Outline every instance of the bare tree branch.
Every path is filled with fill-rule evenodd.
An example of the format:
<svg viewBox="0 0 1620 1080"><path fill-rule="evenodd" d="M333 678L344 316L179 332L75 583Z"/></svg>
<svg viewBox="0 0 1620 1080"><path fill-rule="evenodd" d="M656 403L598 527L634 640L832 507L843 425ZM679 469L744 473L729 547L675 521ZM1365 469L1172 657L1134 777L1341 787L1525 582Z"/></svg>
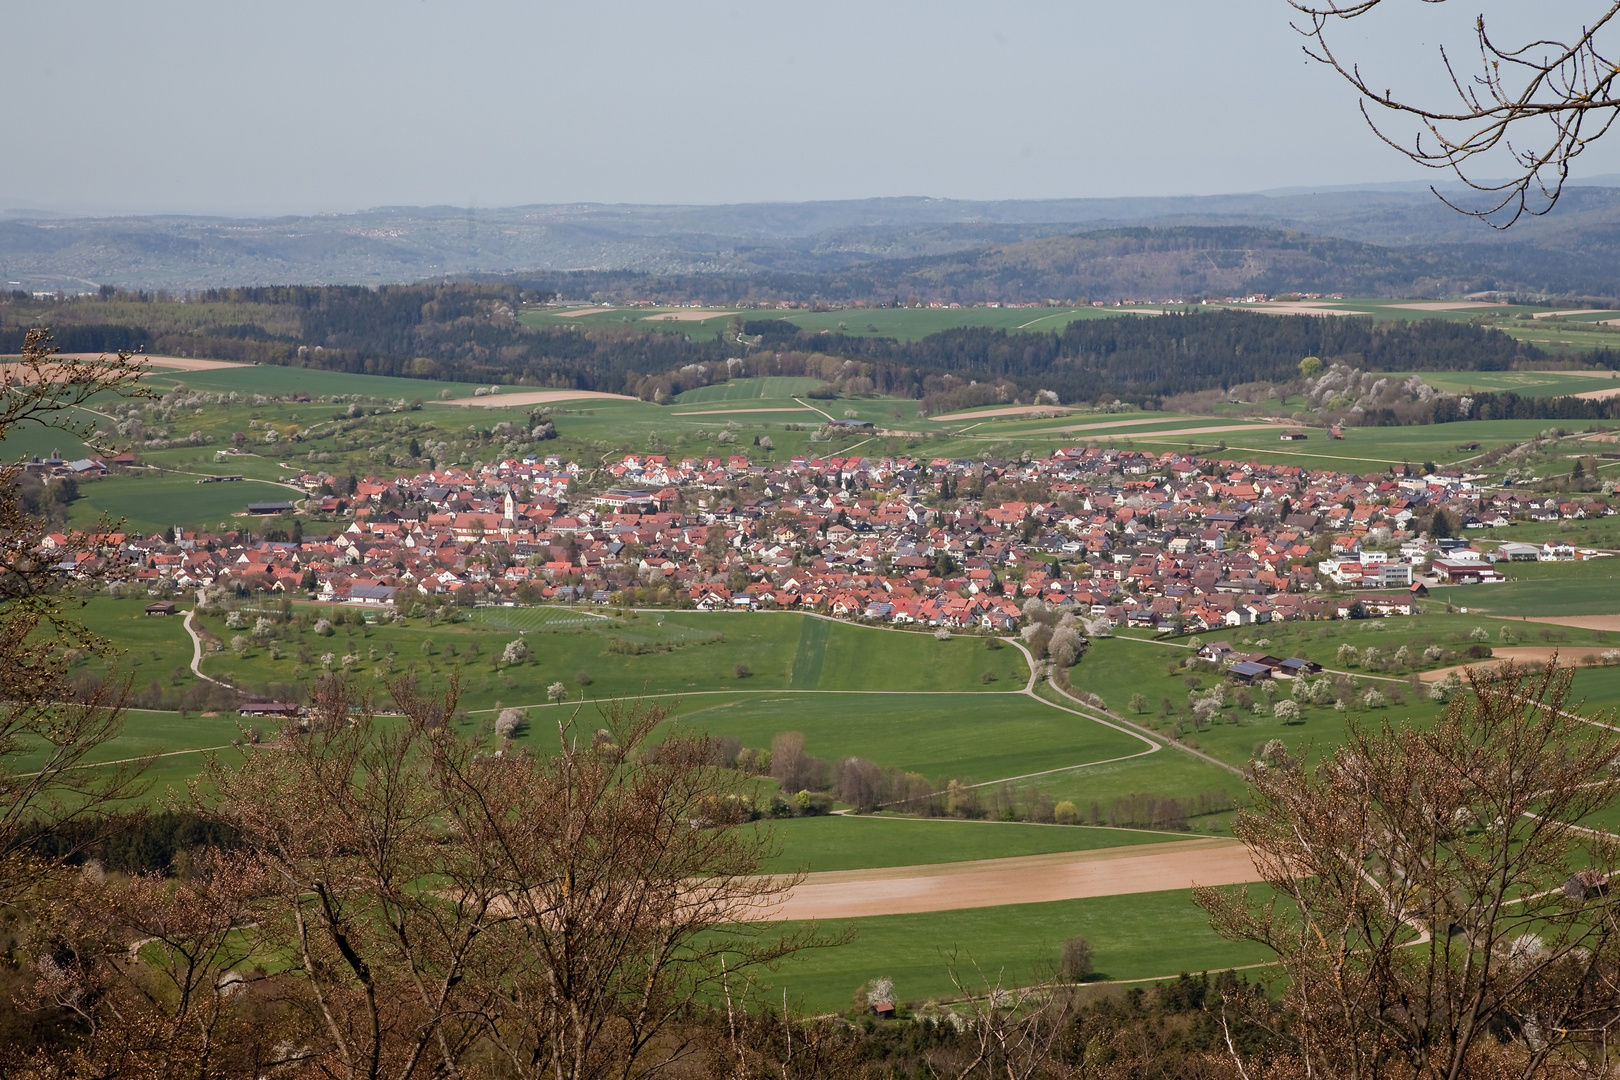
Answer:
<svg viewBox="0 0 1620 1080"><path fill-rule="evenodd" d="M1473 30L1478 57L1466 73L1443 47L1439 55L1456 100L1450 107L1408 101L1369 82L1359 64L1340 55L1329 41L1331 28L1374 12L1385 0L1348 2L1289 0L1303 18L1292 26L1308 40L1306 55L1335 69L1361 96L1360 109L1378 138L1423 167L1450 171L1467 186L1489 196L1486 208L1467 207L1433 189L1437 197L1459 212L1477 217L1498 229L1506 229L1525 215L1546 215L1556 204L1569 177L1571 163L1593 142L1605 135L1620 115L1620 70L1602 42L1620 7L1613 2L1592 21L1560 39L1542 38L1516 45L1500 44L1490 33L1483 15L1476 16ZM1414 119L1421 130L1414 136L1393 134L1389 123L1400 118ZM1481 174L1506 168L1505 179L1486 179Z"/></svg>

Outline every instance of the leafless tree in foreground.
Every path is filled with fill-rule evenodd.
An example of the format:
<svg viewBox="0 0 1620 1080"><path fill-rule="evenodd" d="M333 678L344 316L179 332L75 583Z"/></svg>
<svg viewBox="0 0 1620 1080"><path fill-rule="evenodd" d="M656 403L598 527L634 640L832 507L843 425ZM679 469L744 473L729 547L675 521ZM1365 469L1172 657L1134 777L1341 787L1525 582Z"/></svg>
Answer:
<svg viewBox="0 0 1620 1080"><path fill-rule="evenodd" d="M92 533L73 536L65 546L46 553L40 544L51 530L42 518L29 512L18 497L22 463L0 464L0 905L11 904L49 879L29 851L40 832L73 820L82 820L137 792L140 765L80 769L91 753L121 731L129 681L110 676L88 700L68 704L75 695L68 675L70 649L111 658L115 646L89 631L69 613L79 602L62 592L66 581L59 564L95 552L110 524L105 521ZM85 436L93 426L74 410L100 394L145 395L137 383L144 370L144 358L126 353L89 360L58 357L47 331L29 330L20 362L0 366L0 443L21 426L34 424ZM93 560L80 572L95 577L111 567Z"/></svg>
<svg viewBox="0 0 1620 1080"><path fill-rule="evenodd" d="M1071 989L1056 984L1051 972L1038 973L1034 985L1028 987L1009 980L1005 971L997 971L993 978L969 959L974 976L970 977L953 954L946 965L961 1001L953 1007L964 1034L964 1059L951 1062L949 1068L961 1080L979 1076L1009 1080L1030 1080L1034 1077L1050 1075L1058 1064L1052 1056L1072 1017L1074 1001Z"/></svg>
<svg viewBox="0 0 1620 1080"><path fill-rule="evenodd" d="M1261 943L1275 953L1285 980L1286 1031L1305 1073L1321 1078L1604 1075L1613 1051L1609 1040L1620 1020L1620 925L1609 879L1620 851L1614 836L1593 829L1595 815L1615 799L1620 732L1601 721L1581 719L1568 697L1572 672L1546 669L1471 675L1472 693L1455 701L1431 730L1386 724L1374 731L1352 724L1345 744L1313 769L1264 769L1254 777L1255 805L1236 824L1274 896L1259 904L1242 891L1199 889L1195 896L1224 936Z"/></svg>
<svg viewBox="0 0 1620 1080"><path fill-rule="evenodd" d="M1305 52L1341 74L1361 96L1360 108L1371 129L1386 143L1425 167L1449 170L1471 188L1489 196L1486 207L1468 207L1435 192L1451 208L1482 219L1499 229L1511 226L1525 214L1542 215L1553 209L1568 179L1571 163L1594 141L1605 135L1620 114L1620 70L1605 45L1620 4L1596 5L1594 21L1571 29L1560 39L1546 38L1506 44L1491 35L1483 15L1476 16L1474 30L1477 64L1461 65L1442 47L1440 59L1456 98L1450 106L1407 101L1369 82L1358 63L1341 56L1329 41L1333 26L1369 15L1386 0L1289 0L1304 19L1293 26L1310 40ZM1408 142L1405 135L1391 135L1390 123L1401 118L1414 119L1422 131ZM1483 179L1482 174L1507 172L1504 179Z"/></svg>
<svg viewBox="0 0 1620 1080"><path fill-rule="evenodd" d="M653 754L647 740L670 715L667 707L616 705L593 732L564 721L552 752L488 754L453 730L458 685L439 696L424 695L408 677L389 686L402 717L378 717L345 675L322 681L311 716L235 768L215 761L193 797L236 830L264 888L255 906L254 935L291 955L296 970L282 981L294 1009L303 1011L311 1069L347 1080L483 1074L568 1080L645 1075L691 1053L689 1018L729 989L739 992L752 969L786 956L809 940L745 922L766 916L790 881L757 874L770 838L747 822L748 781L733 770L713 768L714 748L703 738L668 732Z"/></svg>
<svg viewBox="0 0 1620 1080"><path fill-rule="evenodd" d="M130 1075L178 1078L262 1076L274 1065L298 1061L299 1053L286 1039L298 1031L278 1008L272 980L257 978L254 967L274 960L275 953L249 932L264 882L249 859L212 851L199 857L183 881L142 874L123 880L84 875L35 910L32 947L34 978L17 998L19 1008L54 1011L69 1020L75 1036L54 1049L11 1064L6 1073L29 1079Z"/></svg>
<svg viewBox="0 0 1620 1080"><path fill-rule="evenodd" d="M594 732L579 727L579 714L558 725L556 746L544 757L522 754L495 760L445 754L434 762L455 832L477 866L497 883L500 910L508 914L486 937L495 960L473 977L483 1031L511 1076L563 1080L650 1075L677 1063L698 1050L681 1031L683 1017L745 990L751 973L817 941L813 934L785 935L761 923L796 879L759 876L760 861L772 851L769 832L747 822L752 782L733 770L713 767L715 748L706 737L668 731L652 754L649 739L671 717L672 705L614 703Z"/></svg>

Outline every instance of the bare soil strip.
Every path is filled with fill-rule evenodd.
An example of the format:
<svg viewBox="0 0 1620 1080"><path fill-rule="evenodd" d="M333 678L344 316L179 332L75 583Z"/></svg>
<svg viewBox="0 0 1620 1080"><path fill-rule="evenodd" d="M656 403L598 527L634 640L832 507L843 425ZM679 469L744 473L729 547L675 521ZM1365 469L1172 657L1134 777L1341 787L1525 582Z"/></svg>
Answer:
<svg viewBox="0 0 1620 1080"><path fill-rule="evenodd" d="M1013 406L984 410L960 412L936 416L931 419L942 421L971 420L1001 416L1015 416L1042 413L1055 417L1069 414L1072 410L1056 406L1044 405L1029 405L1027 406Z"/></svg>
<svg viewBox="0 0 1620 1080"><path fill-rule="evenodd" d="M1028 430L1019 432L1020 435L1050 434L1075 434L1080 441L1088 441L1113 437L1118 434L1141 439L1158 440L1193 435L1255 430L1277 429L1277 425L1266 423L1250 423L1182 428L1131 433L1125 432L1101 432L1083 435L1076 434L1092 427L1111 427L1124 425L1092 425L1077 427L1060 427Z"/></svg>
<svg viewBox="0 0 1620 1080"><path fill-rule="evenodd" d="M1615 386L1591 391L1581 392L1571 396L1584 399L1601 400L1616 396L1620 396L1620 386Z"/></svg>
<svg viewBox="0 0 1620 1080"><path fill-rule="evenodd" d="M620 401L636 401L640 399L624 395L580 390L541 390L494 394L483 396L452 399L428 403L435 404L466 406L476 406L488 408L533 405L580 399L608 399Z"/></svg>
<svg viewBox="0 0 1620 1080"><path fill-rule="evenodd" d="M1233 305L1234 308L1277 314L1300 314L1324 316L1366 315L1370 312L1342 309L1305 302L1278 302L1258 305Z"/></svg>
<svg viewBox="0 0 1620 1080"><path fill-rule="evenodd" d="M1175 423L1175 418L1153 417L1097 422L1044 429L1039 429L1034 432L1021 432L1018 434L1043 433L1071 433L1122 428L1158 424ZM946 419L949 417L936 417L932 419ZM1147 436L1154 433L1143 433L1143 438ZM956 414L960 417L964 414Z"/></svg>
<svg viewBox="0 0 1620 1080"><path fill-rule="evenodd" d="M558 317L570 318L608 312L615 310L609 307L591 307L548 313Z"/></svg>
<svg viewBox="0 0 1620 1080"><path fill-rule="evenodd" d="M704 321L719 317L736 315L738 312L730 311L685 310L681 311L659 313L643 317L640 321L668 321L675 322Z"/></svg>
<svg viewBox="0 0 1620 1080"><path fill-rule="evenodd" d="M1614 311L1595 309L1572 309L1568 310L1532 313L1532 319L1539 319L1584 314L1618 314Z"/></svg>
<svg viewBox="0 0 1620 1080"><path fill-rule="evenodd" d="M1245 845L1220 837L1098 850L908 867L811 873L762 918L781 920L826 919L943 911L1192 888L1194 884L1216 886L1261 880Z"/></svg>
<svg viewBox="0 0 1620 1080"><path fill-rule="evenodd" d="M1523 621L1551 624L1583 629L1620 632L1620 614L1603 615L1539 617L1532 616L1526 617Z"/></svg>
<svg viewBox="0 0 1620 1080"><path fill-rule="evenodd" d="M1510 647L1493 647L1491 657L1466 664L1455 665L1420 673L1419 679L1426 682L1441 682L1453 671L1464 675L1469 668L1493 666L1509 660L1519 663L1544 664L1556 654L1559 659L1560 666L1575 666L1583 653L1594 650L1587 648L1514 646ZM1604 615L1595 618L1609 618Z"/></svg>
<svg viewBox="0 0 1620 1080"><path fill-rule="evenodd" d="M1404 303L1388 305L1393 308L1412 310L1431 311L1439 311L1462 310L1477 308L1499 307L1504 305L1491 302L1474 301L1470 302L1441 302Z"/></svg>
<svg viewBox="0 0 1620 1080"><path fill-rule="evenodd" d="M245 368L253 365L218 360L190 357L154 356L143 356L150 367L192 371L198 371L225 368ZM79 360L94 360L113 353L62 353L56 354L57 358Z"/></svg>
<svg viewBox="0 0 1620 1080"><path fill-rule="evenodd" d="M698 416L755 413L780 413L810 411L816 411L806 407L773 407L769 408L759 408L723 409L688 412L672 413L673 416Z"/></svg>

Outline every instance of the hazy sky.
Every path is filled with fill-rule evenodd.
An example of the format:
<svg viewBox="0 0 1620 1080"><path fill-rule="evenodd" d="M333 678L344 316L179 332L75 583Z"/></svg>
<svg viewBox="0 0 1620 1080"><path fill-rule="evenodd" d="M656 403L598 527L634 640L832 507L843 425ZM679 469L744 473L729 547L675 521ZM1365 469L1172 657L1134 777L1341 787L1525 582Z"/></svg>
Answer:
<svg viewBox="0 0 1620 1080"><path fill-rule="evenodd" d="M251 4L211 0L0 0L7 54L5 138L0 150L0 204L82 212L299 213L404 204L507 205L568 201L709 203L923 195L972 199L1211 193L1428 177L1372 138L1338 76L1304 59L1284 0L1121 0L754 3L696 0L678 4L605 0L573 5L514 0L288 0ZM1446 27L1466 34L1475 11L1492 5L1386 0L1391 10L1344 41L1397 87L1433 85L1435 47ZM1592 5L1560 0L1498 2L1549 19L1591 17ZM1620 170L1620 134L1584 159L1584 174Z"/></svg>

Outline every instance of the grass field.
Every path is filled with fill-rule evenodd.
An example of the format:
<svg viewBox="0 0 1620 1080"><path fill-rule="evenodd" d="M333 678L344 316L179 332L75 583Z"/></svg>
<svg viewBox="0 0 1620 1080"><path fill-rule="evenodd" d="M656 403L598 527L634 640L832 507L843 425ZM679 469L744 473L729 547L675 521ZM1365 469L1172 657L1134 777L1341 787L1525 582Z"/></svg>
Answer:
<svg viewBox="0 0 1620 1080"><path fill-rule="evenodd" d="M121 734L91 751L84 759L89 766L128 762L155 755L142 778L147 788L140 801L146 804L163 804L172 792L183 797L188 783L200 772L207 757L214 752L231 761L243 752L231 744L243 734L235 715L212 717L143 710L129 710ZM24 752L13 759L24 773L46 763L42 752Z"/></svg>
<svg viewBox="0 0 1620 1080"><path fill-rule="evenodd" d="M1070 322L1082 319L1145 315L1128 308L1093 308L1088 306L1048 308L892 308L848 309L824 312L760 312L754 318L779 318L812 332L828 331L863 337L890 337L907 343L948 329L981 326L1013 332L1059 332Z"/></svg>
<svg viewBox="0 0 1620 1080"><path fill-rule="evenodd" d="M695 339L711 339L729 328L734 311L717 309L711 314L687 308L636 308L624 307L578 315L564 314L569 309L527 307L518 314L521 325L540 328L556 326L579 327L620 327L680 334ZM680 318L668 318L678 314Z"/></svg>
<svg viewBox="0 0 1620 1080"><path fill-rule="evenodd" d="M821 384L821 380L814 378L781 376L741 379L685 391L673 398L671 404L678 407L713 402L753 401L757 399L774 399L773 404L789 401L793 396L806 394Z"/></svg>
<svg viewBox="0 0 1620 1080"><path fill-rule="evenodd" d="M790 872L803 869L813 872L895 866L910 866L1125 846L1178 839L1178 835L1139 830L941 819L888 817L880 815L840 815L772 821L769 829L782 851L764 867L770 872Z"/></svg>
<svg viewBox="0 0 1620 1080"><path fill-rule="evenodd" d="M1314 468L1387 473L1390 467L1432 461L1442 466L1466 461L1499 443L1525 440L1554 425L1546 420L1510 420L1506 421L1473 421L1427 426L1378 428L1346 428L1343 440L1328 440L1324 431L1312 429L1308 443L1280 444L1275 431L1239 431L1177 439L1155 439L1152 435L1131 436L1135 446L1160 450L1194 450L1201 454L1232 458L1253 457L1262 461L1296 461ZM1464 449L1466 443L1480 442L1480 449Z"/></svg>
<svg viewBox="0 0 1620 1080"><path fill-rule="evenodd" d="M303 495L279 485L252 480L230 483L197 484L198 477L172 474L112 476L80 486L82 497L70 506L70 523L77 527L91 527L103 513L124 521L125 529L143 534L159 532L169 525L202 526L213 529L244 511L249 502L298 501Z"/></svg>
<svg viewBox="0 0 1620 1080"><path fill-rule="evenodd" d="M1430 385L1446 393L1467 394L1478 392L1511 392L1527 397L1545 397L1576 394L1620 385L1620 373L1603 372L1592 375L1573 374L1569 375L1545 371L1508 371L1504 372L1406 372L1390 373L1390 378L1403 381L1415 373Z"/></svg>
<svg viewBox="0 0 1620 1080"><path fill-rule="evenodd" d="M976 979L975 962L993 983L1001 971L1008 982L1028 983L1049 974L1067 937L1086 936L1095 947L1096 980L1147 979L1261 963L1271 958L1257 945L1225 941L1210 928L1207 914L1192 903L1190 891L1177 891L921 914L826 921L817 929L835 935L852 924L857 936L850 945L804 953L785 962L777 973L761 977L762 999L781 1001L782 990L812 1013L847 1010L854 990L874 977L892 977L899 1000L914 1002L958 996L947 969L953 955L965 979Z"/></svg>
<svg viewBox="0 0 1620 1080"><path fill-rule="evenodd" d="M1022 688L1029 669L1016 649L987 650L976 636L939 641L929 634L910 634L821 620L794 613L645 613L629 619L590 619L585 609L558 609L534 629L520 625L530 616L515 609L486 609L468 623L430 626L420 620L383 626L344 626L331 639L296 629L278 644L284 656L276 661L267 647L253 646L245 656L214 654L204 662L209 673L227 671L254 685L310 678L324 652L363 657L356 669L367 673L393 654L395 670L414 665L430 677L456 665L464 670L466 708L544 704L549 684L561 680L577 695L583 685L591 698L729 690L757 693L788 689L829 690L952 691L971 695ZM535 658L523 664L497 668L495 661L521 628ZM226 642L235 635L216 615L201 622ZM997 675L994 683L981 682L986 669ZM820 665L813 680L805 674L809 664ZM637 645L666 651L631 652ZM582 671L593 680L585 685L576 676ZM738 675L737 664L747 665L748 674Z"/></svg>
<svg viewBox="0 0 1620 1080"><path fill-rule="evenodd" d="M312 396L333 395L360 395L373 398L434 399L447 389L456 397L471 396L476 384L358 374L307 368L244 364L200 371L180 371L155 369L143 380L158 388L171 387L178 383L191 389L219 393L237 392L279 396L306 393Z"/></svg>
<svg viewBox="0 0 1620 1080"><path fill-rule="evenodd" d="M92 598L73 614L91 630L107 639L122 653L116 661L121 671L134 672L141 683L169 679L177 668L187 668L193 655L193 648L180 616L145 616L144 609L151 599L145 596L117 599L103 596ZM94 669L99 668L97 661L86 661ZM189 669L183 677L190 679Z"/></svg>
<svg viewBox="0 0 1620 1080"><path fill-rule="evenodd" d="M0 460L11 461L37 456L47 457L57 451L67 460L75 460L91 453L84 441L67 431L30 424L14 427L0 444ZM93 415L80 410L73 410L72 415L74 422L98 419Z"/></svg>
<svg viewBox="0 0 1620 1080"><path fill-rule="evenodd" d="M751 695L744 698L684 698L679 714L680 721L720 737L735 737L748 746L768 747L774 734L794 730L805 733L807 752L834 761L853 755L934 778L983 782L1136 754L1146 748L1140 741L1020 695L922 695L862 692L846 694ZM550 720L547 716L532 726L542 730Z"/></svg>
<svg viewBox="0 0 1620 1080"><path fill-rule="evenodd" d="M1467 605L1469 610L1504 616L1546 617L1570 615L1600 615L1620 612L1620 558L1600 558L1573 562L1500 563L1496 565L1508 579L1502 583L1434 591L1432 595L1454 605Z"/></svg>

